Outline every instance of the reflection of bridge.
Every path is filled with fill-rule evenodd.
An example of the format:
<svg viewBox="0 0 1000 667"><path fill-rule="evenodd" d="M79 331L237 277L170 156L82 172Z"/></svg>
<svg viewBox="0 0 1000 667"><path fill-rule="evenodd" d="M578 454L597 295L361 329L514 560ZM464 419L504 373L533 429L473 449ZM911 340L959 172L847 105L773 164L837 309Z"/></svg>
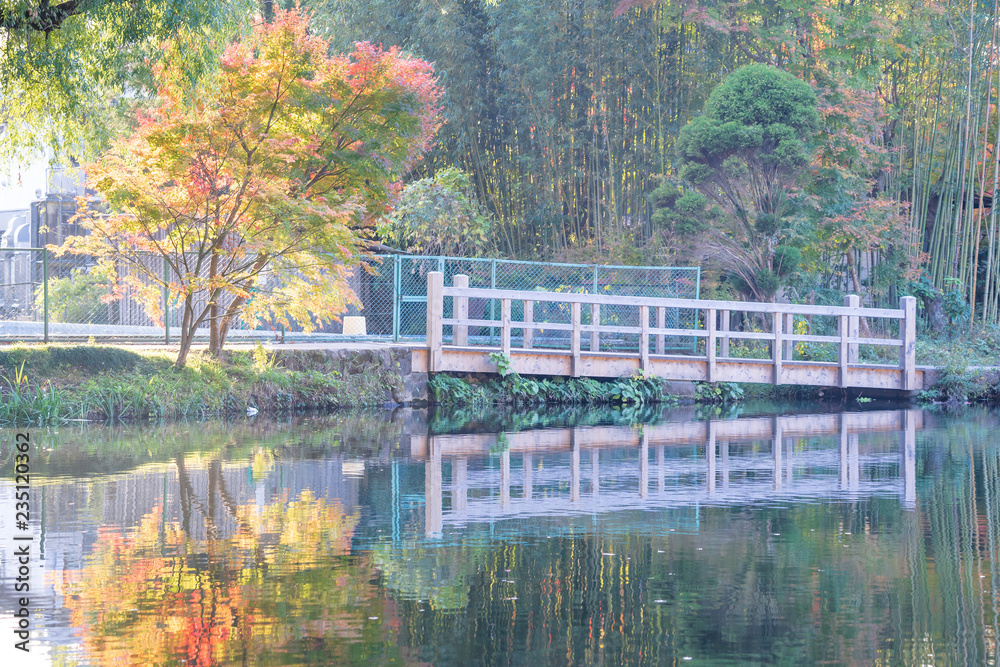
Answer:
<svg viewBox="0 0 1000 667"><path fill-rule="evenodd" d="M849 499L872 496L898 496L909 507L915 502L915 431L923 426L920 410L870 412L770 417L648 425L641 427L581 427L502 434L415 436L411 439L411 454L425 459L425 530L429 536L440 534L444 524L463 524L522 516L560 515L713 504L748 504L804 497ZM861 447L858 437L864 433L899 433L898 447ZM469 462L499 450L500 470L469 470ZM838 435L839 447L800 441ZM447 487L443 482L443 460L451 460L451 478ZM615 456L624 450L638 453L638 461ZM770 447L763 451L753 444L770 440ZM520 468L512 470L511 457L520 457ZM450 510L444 511L445 492L450 500ZM587 449L589 462L582 465L583 451ZM656 454L650 463L650 448Z"/></svg>
<svg viewBox="0 0 1000 667"><path fill-rule="evenodd" d="M719 381L869 388L913 392L924 388L924 372L915 366L916 298L902 297L899 309L860 308L858 296L846 296L844 306L826 306L618 296L572 293L468 288L468 276L454 275L454 286L444 287L442 272L429 272L427 279L427 326L426 369L431 372L498 372L492 354L501 353L510 359L510 369L522 374L582 377L618 377L642 371L669 380L715 382ZM899 363L887 364L860 363L859 348L893 348ZM826 346L828 354L835 347L837 361L795 360L796 345ZM470 317L470 302L500 301L500 320ZM486 346L470 345L470 331L499 331L499 346ZM796 331L796 322L808 329L825 318L838 335L818 335ZM865 331L863 323L882 319L882 330L898 334L878 339ZM671 341L687 341L689 349L701 348L697 354L666 354ZM732 326L734 313L749 322L765 323L757 330L736 331ZM768 349L768 358L746 358ZM451 330L450 345L444 345L447 327ZM546 333L545 350L539 334ZM452 317L446 317L446 298Z"/></svg>

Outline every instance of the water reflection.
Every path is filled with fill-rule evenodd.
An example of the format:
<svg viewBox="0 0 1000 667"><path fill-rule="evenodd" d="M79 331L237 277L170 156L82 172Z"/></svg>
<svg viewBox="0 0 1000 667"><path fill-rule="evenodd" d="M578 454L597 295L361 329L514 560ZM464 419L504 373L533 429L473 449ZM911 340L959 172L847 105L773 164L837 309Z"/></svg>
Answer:
<svg viewBox="0 0 1000 667"><path fill-rule="evenodd" d="M169 426L158 430L71 429L39 432L35 531L46 561L32 583L40 651L59 664L124 664L543 665L788 664L995 665L1000 624L1000 419L976 410L958 418L892 411L704 420L680 411L648 416L654 421L630 427L591 414L588 427L555 418L537 420L557 427L507 432L433 433L421 413L372 414L285 424ZM11 506L9 439L0 432L0 507ZM0 572L0 616L10 618L14 571L6 560ZM0 512L0 541L10 536L9 512Z"/></svg>
<svg viewBox="0 0 1000 667"><path fill-rule="evenodd" d="M263 661L277 654L288 660L312 656L335 661L348 659L354 645L368 645L391 655L384 631L392 624L391 610L370 582L374 572L365 558L345 559L358 518L336 503L316 498L307 490L294 499L283 498L274 503L237 505L226 502L226 492L219 486L215 491L238 530L224 539L212 519L212 494L200 501L193 493L186 502L196 508L209 527L206 540L193 539L183 523L166 519L161 505L156 507L132 530L101 528L83 569L63 571L54 588L64 598L72 624L83 640L83 654L90 664L171 664L216 665ZM218 482L222 475L209 473ZM330 578L336 585L323 585Z"/></svg>
<svg viewBox="0 0 1000 667"><path fill-rule="evenodd" d="M528 516L562 516L580 512L603 513L639 508L647 510L699 504L740 505L817 498L829 500L896 495L910 508L916 501L915 432L922 427L923 414L919 409L818 415L781 416L651 424L639 428L620 426L551 428L539 431L411 437L411 456L425 460L425 532L428 537L441 536L443 525ZM862 452L858 445L860 434L898 434L898 446L894 451L877 442ZM498 455L498 470L485 469L469 479L469 458L481 458ZM581 494L582 465L589 467L589 488ZM655 488L651 491L650 450L655 451ZM535 474L545 485L544 499L535 496ZM544 471L533 471L536 456L550 462ZM450 463L451 483L445 485L443 469ZM583 450L588 452L587 464L580 464ZM450 499L450 511L444 511L445 501Z"/></svg>

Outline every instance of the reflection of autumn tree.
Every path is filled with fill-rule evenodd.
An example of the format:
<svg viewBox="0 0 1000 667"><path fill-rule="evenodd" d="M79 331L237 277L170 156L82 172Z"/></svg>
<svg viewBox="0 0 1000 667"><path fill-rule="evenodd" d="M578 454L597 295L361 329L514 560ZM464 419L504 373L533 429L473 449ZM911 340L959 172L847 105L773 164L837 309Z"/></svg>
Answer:
<svg viewBox="0 0 1000 667"><path fill-rule="evenodd" d="M231 508L240 529L232 538L212 537L204 541L192 539L179 522L168 520L159 507L143 517L139 527L129 532L103 528L83 570L67 572L61 584L74 625L80 631L89 661L94 664L175 664L214 665L235 663L272 664L314 662L351 665L361 656L375 657L386 664L398 663L386 624L391 611L377 593L370 565L350 553L350 541L359 516L345 512L341 506L305 491L295 500L284 498L266 505L239 505Z"/></svg>
<svg viewBox="0 0 1000 667"><path fill-rule="evenodd" d="M414 600L427 599L433 608L445 610L462 610L469 604L469 590L484 565L490 550L482 541L467 541L463 540L443 545L410 540L394 545L386 539L372 547L372 560L380 572L382 584L403 599Z"/></svg>

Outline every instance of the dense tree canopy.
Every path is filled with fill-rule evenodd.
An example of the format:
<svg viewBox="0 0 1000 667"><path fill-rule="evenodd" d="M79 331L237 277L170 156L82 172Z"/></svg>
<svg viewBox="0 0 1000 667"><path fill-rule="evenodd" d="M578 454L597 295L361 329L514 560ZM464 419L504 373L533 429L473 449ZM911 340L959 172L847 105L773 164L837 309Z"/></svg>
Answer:
<svg viewBox="0 0 1000 667"><path fill-rule="evenodd" d="M307 0L314 15L313 30L330 40L336 52L350 51L356 41L399 45L405 52L434 63L446 91L442 104L445 120L437 148L410 178L417 181L449 166L468 174L477 198L498 221L492 229L501 253L516 256L577 256L626 258L630 261L700 261L701 257L663 247L665 228L654 221L650 194L666 179L678 179L685 159L678 144L682 127L702 115L712 89L745 65L768 66L787 73L815 92L820 119L807 160L799 165L795 212L778 216L789 225L780 244L798 246L806 274L797 289L835 299L845 288L860 292L868 303L893 303L918 268L938 291L954 286L986 322L1000 320L1000 238L991 196L1000 177L995 146L1000 113L1000 71L997 67L997 5L987 2L868 0L848 3L696 2L689 0L503 0ZM50 113L60 120L43 131L70 139L86 135L95 147L118 127L91 121L112 116L152 90L143 63L159 59L158 40L173 34L190 72L200 72L223 40L204 37L266 20L290 0L255 3L206 3L202 0L141 0L131 24L114 12L126 6L110 0L76 4L55 30L42 33L8 11L3 55L4 117L13 128ZM6 0L19 17L38 0ZM743 224L730 208L728 226Z"/></svg>
<svg viewBox="0 0 1000 667"><path fill-rule="evenodd" d="M469 256L486 256L495 252L492 216L482 208L477 200L468 175L454 168L446 168L437 172L434 176L417 180L408 184L394 204L392 212L379 226L379 234L394 247L418 254Z"/></svg>
<svg viewBox="0 0 1000 667"><path fill-rule="evenodd" d="M513 255L563 254L585 246L613 256L653 262L671 254L661 252L648 198L664 176L676 179L681 165L676 143L682 126L700 114L713 87L744 65L764 64L787 72L815 90L821 115L818 139L833 138L828 151L820 140L801 174L809 182L794 223L809 223L794 230L809 275L802 289L835 298L844 289L859 290L868 303L893 303L918 265L938 289L958 281L967 300L985 304L977 313L994 322L998 318L1000 262L996 217L990 206L996 173L995 139L998 125L997 7L989 2L866 0L851 3L693 2L686 0L594 0L536 1L315 0L320 24L344 45L357 38L396 44L432 61L446 84L444 131L428 167L458 166L470 174L480 198L499 218L501 251ZM622 254L615 244L626 244L637 252Z"/></svg>
<svg viewBox="0 0 1000 667"><path fill-rule="evenodd" d="M278 11L274 23L260 23L247 38L228 46L216 72L194 83L170 63L158 69L158 106L142 119L135 132L86 169L111 212L86 211L81 217L89 235L69 238L63 249L93 255L115 265L118 295L129 289L159 319L164 290L179 301L181 310L179 367L184 365L195 331L206 322L211 330L210 349L219 354L236 319L295 320L307 330L343 311L352 296L345 282L345 269L360 260L360 226L386 205L392 184L428 150L438 125L438 90L430 64L360 42L349 56L330 56L328 42L310 33L304 13Z"/></svg>
<svg viewBox="0 0 1000 667"><path fill-rule="evenodd" d="M714 90L706 103L704 113L687 124L679 133L677 149L681 164L680 175L723 208L733 224L713 230L726 267L740 276L757 300L772 301L778 288L782 266L775 266L776 250L788 225L785 219L794 212L792 192L803 169L810 161L812 149L809 143L819 126L816 96L809 85L787 73L767 65L753 64L741 67Z"/></svg>
<svg viewBox="0 0 1000 667"><path fill-rule="evenodd" d="M62 3L46 0L3 0L0 4L0 124L0 162L49 144L65 157L89 158L127 127L127 118L136 104L154 91L150 65L166 55L160 45L166 39L176 39L180 47L168 54L175 66L185 65L193 74L207 66L225 41L220 38L247 25L257 5L253 0L235 0L221 3L202 0L68 0Z"/></svg>

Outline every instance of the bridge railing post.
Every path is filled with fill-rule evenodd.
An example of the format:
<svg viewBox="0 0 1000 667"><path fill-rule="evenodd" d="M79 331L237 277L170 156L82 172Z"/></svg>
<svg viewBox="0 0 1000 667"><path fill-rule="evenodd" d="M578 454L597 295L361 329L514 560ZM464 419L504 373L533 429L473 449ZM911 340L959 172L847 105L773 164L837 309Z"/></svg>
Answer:
<svg viewBox="0 0 1000 667"><path fill-rule="evenodd" d="M510 358L511 342L511 300L506 298L501 301L502 305L501 312L501 352L506 358Z"/></svg>
<svg viewBox="0 0 1000 667"><path fill-rule="evenodd" d="M723 333L720 339L720 356L723 358L727 358L730 356L729 347L730 340L729 335L731 319L731 311L727 310L722 310L720 313L720 328Z"/></svg>
<svg viewBox="0 0 1000 667"><path fill-rule="evenodd" d="M443 324L443 273L438 271L428 272L427 279L427 316L426 335L428 355L428 371L435 372L440 370L442 363Z"/></svg>
<svg viewBox="0 0 1000 667"><path fill-rule="evenodd" d="M640 355L640 370L644 372L649 369L649 306L639 306L640 316L640 347L639 351Z"/></svg>
<svg viewBox="0 0 1000 667"><path fill-rule="evenodd" d="M916 390L915 348L916 336L916 297L910 296L901 297L900 308L903 312L899 327L900 333L900 338L902 345L900 349L900 359L901 379L900 388L904 390Z"/></svg>
<svg viewBox="0 0 1000 667"><path fill-rule="evenodd" d="M665 328L665 307L656 307L656 326L659 330ZM657 334L655 338L655 349L657 355L663 355L665 352L665 336L662 334Z"/></svg>
<svg viewBox="0 0 1000 667"><path fill-rule="evenodd" d="M469 313L469 301L468 297L453 297L453 311L455 319L462 320L468 319ZM453 336L452 341L455 346L468 346L468 326L455 325L453 328ZM453 287L463 289L468 288L469 278L467 275L457 274L453 278Z"/></svg>
<svg viewBox="0 0 1000 667"><path fill-rule="evenodd" d="M531 349L533 344L534 329L525 327L522 331L523 337L523 349ZM530 301L524 301L524 316L523 320L526 325L533 323L533 306L534 302Z"/></svg>
<svg viewBox="0 0 1000 667"><path fill-rule="evenodd" d="M849 324L849 317L841 314L838 318L838 334L840 338L838 346L839 378L839 385L843 388L848 386L848 367L849 351L848 336L850 327Z"/></svg>
<svg viewBox="0 0 1000 667"><path fill-rule="evenodd" d="M706 309L706 316L707 333L706 346L707 369L706 373L708 382L714 382L716 377L716 316L717 311L714 309Z"/></svg>
<svg viewBox="0 0 1000 667"><path fill-rule="evenodd" d="M794 334L794 316L791 312L784 315L784 320L783 333L789 335ZM783 351L785 360L789 361L793 360L794 350L794 342L786 336Z"/></svg>
<svg viewBox="0 0 1000 667"><path fill-rule="evenodd" d="M600 304L591 304L591 324L595 329L591 331L590 340L590 352L595 352L599 351L599 332L596 328L600 323Z"/></svg>
<svg viewBox="0 0 1000 667"><path fill-rule="evenodd" d="M571 324L572 328L570 334L571 368L571 377L579 377L581 372L580 354L581 328L581 305L578 301L571 304Z"/></svg>
<svg viewBox="0 0 1000 667"><path fill-rule="evenodd" d="M772 348L772 353L774 368L773 384L777 385L781 383L783 355L783 336L782 327L785 315L776 311L773 315L773 330L774 338Z"/></svg>
<svg viewBox="0 0 1000 667"><path fill-rule="evenodd" d="M860 329L860 315L848 315L848 336L851 338L858 338ZM848 363L858 363L859 359L859 345L856 343L849 343L848 348ZM855 308L860 308L860 296L851 294L844 297L844 307Z"/></svg>

